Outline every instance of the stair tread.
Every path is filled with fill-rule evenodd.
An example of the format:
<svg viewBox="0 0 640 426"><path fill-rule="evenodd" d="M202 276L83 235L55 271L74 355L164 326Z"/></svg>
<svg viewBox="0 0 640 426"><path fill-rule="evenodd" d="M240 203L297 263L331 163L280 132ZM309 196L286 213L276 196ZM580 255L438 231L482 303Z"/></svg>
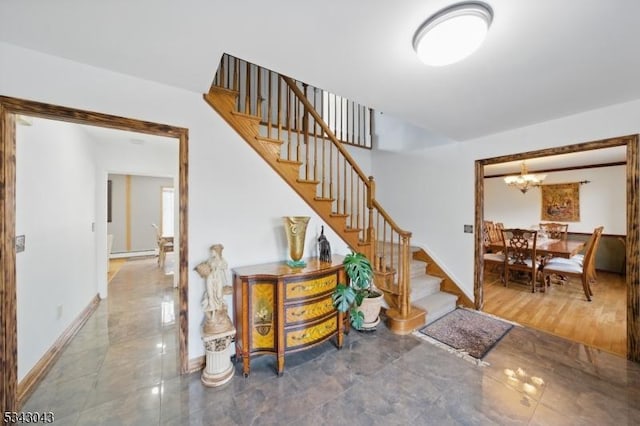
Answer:
<svg viewBox="0 0 640 426"><path fill-rule="evenodd" d="M417 277L412 277L411 282L411 300L416 300L436 293L440 291L440 285L442 281L442 278L429 275L422 275Z"/></svg>
<svg viewBox="0 0 640 426"><path fill-rule="evenodd" d="M261 122L261 118L252 114L249 114L241 112L236 111L232 111L231 113L236 116L244 118L249 119L256 121Z"/></svg>
<svg viewBox="0 0 640 426"><path fill-rule="evenodd" d="M277 161L284 164L300 165L304 164L302 162L294 160L285 159L281 158L278 158Z"/></svg>
<svg viewBox="0 0 640 426"><path fill-rule="evenodd" d="M316 185L320 182L317 180L308 180L300 178L299 179L298 177L297 182L304 184L312 184Z"/></svg>
<svg viewBox="0 0 640 426"><path fill-rule="evenodd" d="M444 303L452 302L453 301L457 301L458 297L457 295L446 292L440 291L433 294L416 300L412 300L411 304L414 304L426 307L436 307Z"/></svg>
<svg viewBox="0 0 640 426"><path fill-rule="evenodd" d="M425 274L427 263L423 261L419 260L415 260L413 258L410 262L410 275L413 279L413 277L417 277Z"/></svg>
<svg viewBox="0 0 640 426"><path fill-rule="evenodd" d="M423 309L427 312L427 324L428 324L443 316L447 313L453 311L456 307L458 296L445 292L440 292L433 294L411 302L414 305Z"/></svg>
<svg viewBox="0 0 640 426"><path fill-rule="evenodd" d="M313 198L317 201L328 202L332 202L336 200L334 198L320 197L315 197Z"/></svg>
<svg viewBox="0 0 640 426"><path fill-rule="evenodd" d="M360 228L345 228L344 231L347 232L360 232L363 230Z"/></svg>
<svg viewBox="0 0 640 426"><path fill-rule="evenodd" d="M210 89L209 93L211 93L215 91L232 95L236 96L240 93L236 90L230 89L218 86L212 86Z"/></svg>
<svg viewBox="0 0 640 426"><path fill-rule="evenodd" d="M349 217L349 214L339 213L331 213L330 216L333 217L341 217L345 218Z"/></svg>
<svg viewBox="0 0 640 426"><path fill-rule="evenodd" d="M261 141L278 144L283 144L283 141L276 139L264 136L256 136L256 139Z"/></svg>

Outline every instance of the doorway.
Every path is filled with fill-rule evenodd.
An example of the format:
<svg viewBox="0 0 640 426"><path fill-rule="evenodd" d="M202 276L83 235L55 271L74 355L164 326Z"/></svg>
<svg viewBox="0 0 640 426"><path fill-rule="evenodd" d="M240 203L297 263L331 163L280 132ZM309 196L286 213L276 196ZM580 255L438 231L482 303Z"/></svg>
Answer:
<svg viewBox="0 0 640 426"><path fill-rule="evenodd" d="M179 260L178 271L178 303L179 309L178 342L180 371L185 374L188 370L187 346L188 342L188 290L187 249L188 245L187 224L188 186L187 178L188 162L188 129L131 119L99 113L0 96L0 197L0 249L2 269L0 276L0 364L3 368L2 382L0 386L0 401L4 411L17 411L19 403L17 399L17 350L15 225L16 163L15 159L16 145L16 116L21 115L34 116L49 119L175 138L179 142L178 153L179 171L178 183L179 203L178 214L179 240L177 246Z"/></svg>
<svg viewBox="0 0 640 426"><path fill-rule="evenodd" d="M626 146L626 183L627 201L626 218L627 222L626 231L626 274L625 279L627 290L627 358L633 361L640 362L640 271L638 257L638 244L640 240L639 216L640 210L639 203L640 191L639 186L640 166L638 148L638 135L631 135L616 138L521 153L479 160L475 161L475 171L476 183L475 224L476 230L481 230L484 219L484 166L512 161L522 161L526 159L593 150L618 146ZM474 291L475 305L476 309L482 310L484 303L484 290L483 241L481 232L475 232Z"/></svg>

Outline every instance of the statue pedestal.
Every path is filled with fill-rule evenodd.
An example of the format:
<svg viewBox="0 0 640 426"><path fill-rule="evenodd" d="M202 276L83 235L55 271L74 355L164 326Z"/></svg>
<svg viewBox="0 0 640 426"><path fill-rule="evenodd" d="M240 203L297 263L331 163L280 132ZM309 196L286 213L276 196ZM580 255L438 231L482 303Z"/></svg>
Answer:
<svg viewBox="0 0 640 426"><path fill-rule="evenodd" d="M205 367L202 373L201 380L204 385L210 387L215 387L220 386L230 381L234 374L234 367L231 361L231 356L233 352L233 347L232 343L237 332L229 320L227 329L214 332L205 332L206 326L203 329L202 339L205 346L206 355L206 362Z"/></svg>

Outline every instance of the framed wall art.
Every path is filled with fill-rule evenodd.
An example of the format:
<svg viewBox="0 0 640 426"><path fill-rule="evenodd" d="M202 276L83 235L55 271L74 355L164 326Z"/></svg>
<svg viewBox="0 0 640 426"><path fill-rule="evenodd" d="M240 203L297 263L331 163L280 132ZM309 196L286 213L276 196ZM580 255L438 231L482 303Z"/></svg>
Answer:
<svg viewBox="0 0 640 426"><path fill-rule="evenodd" d="M541 220L548 221L575 222L580 221L580 211L579 190L580 184L576 181L575 183L555 184L541 185L541 195L542 199L541 206Z"/></svg>

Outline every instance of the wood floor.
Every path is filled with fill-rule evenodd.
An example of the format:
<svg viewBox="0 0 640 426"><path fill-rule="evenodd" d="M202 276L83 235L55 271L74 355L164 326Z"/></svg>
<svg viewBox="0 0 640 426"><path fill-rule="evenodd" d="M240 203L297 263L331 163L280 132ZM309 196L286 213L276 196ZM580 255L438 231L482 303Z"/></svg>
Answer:
<svg viewBox="0 0 640 426"><path fill-rule="evenodd" d="M117 258L115 259L110 259L109 261L108 280L107 282L111 282L113 278L121 268L127 261L129 259L125 258Z"/></svg>
<svg viewBox="0 0 640 426"><path fill-rule="evenodd" d="M598 272L598 281L593 287L594 296L591 303L586 300L579 280L572 279L567 285L552 284L552 288L545 293L531 293L531 287L526 285L510 282L508 287L504 287L496 273L486 273L484 286L485 302L484 311L500 317L619 355L626 357L626 312L627 308L625 279L623 275L605 272Z"/></svg>

